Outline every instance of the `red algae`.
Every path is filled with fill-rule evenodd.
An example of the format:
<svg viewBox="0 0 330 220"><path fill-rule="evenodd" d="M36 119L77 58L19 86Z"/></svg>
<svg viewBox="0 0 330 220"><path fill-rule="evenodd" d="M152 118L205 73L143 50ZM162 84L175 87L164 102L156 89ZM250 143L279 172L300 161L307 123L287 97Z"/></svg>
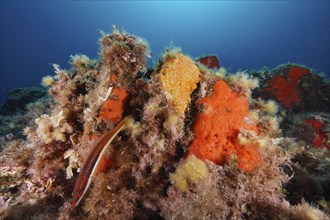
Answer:
<svg viewBox="0 0 330 220"><path fill-rule="evenodd" d="M108 99L104 104L103 110L100 112L100 116L106 120L111 121L118 122L122 119L122 115L124 111L124 106L126 102L128 95L127 91L125 89L121 88L114 88L112 92L112 94L116 96L118 98L114 99Z"/></svg>
<svg viewBox="0 0 330 220"><path fill-rule="evenodd" d="M220 64L218 59L217 56L213 55L208 55L210 56L204 56L198 59L197 61L201 63L211 69L217 68L216 69L220 68Z"/></svg>
<svg viewBox="0 0 330 220"><path fill-rule="evenodd" d="M218 81L214 86L214 91L212 96L200 99L199 103L204 104L204 111L197 115L195 124L193 129L195 136L195 138L190 147L188 155L192 154L196 155L199 159L206 160L210 160L217 164L223 164L229 162L230 159L237 157L237 164L240 169L250 172L257 167L261 160L259 152L257 147L246 145L240 145L237 140L237 137L240 129L244 129L257 132L257 127L254 125L249 125L244 122L244 118L248 115L249 111L247 98L239 95L232 91L224 81Z"/></svg>
<svg viewBox="0 0 330 220"><path fill-rule="evenodd" d="M265 87L264 91L274 91L275 93L275 99L281 103L287 110L291 110L294 104L298 102L300 102L301 99L297 93L296 89L299 83L299 79L303 76L309 74L309 73L308 69L303 68L295 66L289 70L288 75L286 78L284 76L276 75L266 83L270 86L266 88Z"/></svg>

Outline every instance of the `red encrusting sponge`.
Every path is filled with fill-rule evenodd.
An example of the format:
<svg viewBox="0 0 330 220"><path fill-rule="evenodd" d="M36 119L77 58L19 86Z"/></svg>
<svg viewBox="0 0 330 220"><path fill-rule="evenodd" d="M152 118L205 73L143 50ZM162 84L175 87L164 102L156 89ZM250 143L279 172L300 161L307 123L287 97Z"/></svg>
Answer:
<svg viewBox="0 0 330 220"><path fill-rule="evenodd" d="M285 77L281 75L277 75L270 79L267 83L269 86L264 89L264 91L274 91L275 93L275 99L283 105L287 110L291 110L294 104L298 102L300 102L301 99L297 93L296 89L299 83L299 79L303 76L309 74L309 70L305 68L294 66L289 71L287 77Z"/></svg>
<svg viewBox="0 0 330 220"><path fill-rule="evenodd" d="M201 57L200 58L196 60L199 62L211 69L216 69L220 68L219 58L218 60L217 56L213 55L210 55Z"/></svg>

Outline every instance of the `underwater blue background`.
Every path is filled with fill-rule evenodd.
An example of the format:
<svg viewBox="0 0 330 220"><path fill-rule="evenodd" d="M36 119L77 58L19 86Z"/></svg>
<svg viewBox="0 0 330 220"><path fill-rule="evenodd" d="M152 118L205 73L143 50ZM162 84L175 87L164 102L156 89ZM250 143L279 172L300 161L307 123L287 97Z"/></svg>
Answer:
<svg viewBox="0 0 330 220"><path fill-rule="evenodd" d="M153 58L149 63L150 67L155 64L159 56L170 43L181 47L185 53L195 57L205 54L217 54L222 65L230 71L260 69L266 65L271 68L289 61L305 65L319 72L323 72L329 76L330 71L329 42L330 34L329 1L309 1L202 1L160 1L156 2L146 1L111 1L107 2L69 1L1 1L1 53L0 102L3 102L8 92L16 87L40 86L41 77L54 74L52 63L57 63L63 68L69 68L69 55L80 53L85 54L92 58L97 58L99 49L98 41L100 37L99 30L111 33L113 23L130 33L143 37L150 43Z"/></svg>

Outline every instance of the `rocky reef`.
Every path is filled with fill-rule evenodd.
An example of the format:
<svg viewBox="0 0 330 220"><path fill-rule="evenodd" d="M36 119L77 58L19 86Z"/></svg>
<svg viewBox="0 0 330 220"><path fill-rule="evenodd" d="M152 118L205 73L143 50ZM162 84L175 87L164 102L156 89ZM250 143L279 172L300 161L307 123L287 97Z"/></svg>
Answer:
<svg viewBox="0 0 330 220"><path fill-rule="evenodd" d="M147 60L150 56L148 43L143 39L115 28L111 34L102 33L100 41L100 57L94 61L81 54L70 57L71 68L67 71L54 64L55 75L43 77L42 83L48 90L50 97L45 105L35 102L28 104L23 118L27 122L24 130L25 138L5 139L0 154L0 218L7 219L267 219L329 219L330 208L329 175L330 122L329 114L330 86L326 79L304 66L288 63L272 70L264 69L259 71L228 73L215 55L193 58L183 53L180 48L168 47L153 70L147 68Z"/></svg>
<svg viewBox="0 0 330 220"><path fill-rule="evenodd" d="M9 93L6 100L2 106L0 106L0 152L7 142L24 138L24 128L28 126L31 121L40 115L47 112L49 109L49 97L47 91L47 89L38 87L32 87L28 88L18 88L11 91Z"/></svg>

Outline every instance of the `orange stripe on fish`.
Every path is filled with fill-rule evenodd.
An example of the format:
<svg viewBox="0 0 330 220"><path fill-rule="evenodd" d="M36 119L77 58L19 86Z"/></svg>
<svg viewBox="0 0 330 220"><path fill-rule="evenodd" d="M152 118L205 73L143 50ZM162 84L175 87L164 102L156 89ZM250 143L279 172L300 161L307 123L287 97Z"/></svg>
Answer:
<svg viewBox="0 0 330 220"><path fill-rule="evenodd" d="M113 140L117 136L119 132L125 128L129 121L131 117L126 117L112 130L104 135L97 141L93 144L91 152L88 156L85 162L77 179L73 192L73 200L72 204L75 208L84 196L88 189L91 183L94 176L106 169L106 163L105 159L107 159L105 153Z"/></svg>

